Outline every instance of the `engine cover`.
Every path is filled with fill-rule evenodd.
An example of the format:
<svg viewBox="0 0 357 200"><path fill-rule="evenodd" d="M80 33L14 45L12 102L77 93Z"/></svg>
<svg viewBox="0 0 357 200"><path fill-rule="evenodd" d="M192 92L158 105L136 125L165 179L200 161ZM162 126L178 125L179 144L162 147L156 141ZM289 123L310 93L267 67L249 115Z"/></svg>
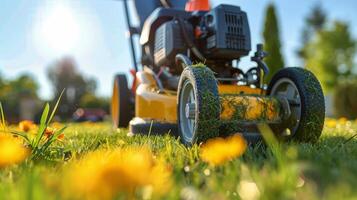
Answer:
<svg viewBox="0 0 357 200"><path fill-rule="evenodd" d="M187 49L185 42L182 36L180 27L177 21L168 21L160 26L156 31L155 35L154 58L155 65L160 66L164 65L169 66L173 64L175 60L175 56L179 53L185 53ZM185 23L185 28L189 35L193 35L193 28L189 24Z"/></svg>
<svg viewBox="0 0 357 200"><path fill-rule="evenodd" d="M251 49L251 45L250 32L248 21L247 14L238 7L237 6L227 5L222 4L218 6L209 12L205 14L204 18L204 22L208 30L208 34L205 36L203 44L204 44L205 53L204 53L207 58L222 59L235 59L244 56L248 55Z"/></svg>

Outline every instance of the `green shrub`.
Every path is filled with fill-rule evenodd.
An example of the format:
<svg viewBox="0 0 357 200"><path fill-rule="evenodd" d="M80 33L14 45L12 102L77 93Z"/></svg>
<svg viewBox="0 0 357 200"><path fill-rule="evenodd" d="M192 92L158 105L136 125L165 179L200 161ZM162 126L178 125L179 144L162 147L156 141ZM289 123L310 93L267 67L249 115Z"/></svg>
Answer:
<svg viewBox="0 0 357 200"><path fill-rule="evenodd" d="M334 96L334 110L337 117L345 117L351 119L356 119L357 117L357 78L352 78L354 79L342 80L344 81L339 81L335 89Z"/></svg>
<svg viewBox="0 0 357 200"><path fill-rule="evenodd" d="M80 98L80 104L79 102L80 107L85 108L101 108L105 110L105 111L109 113L110 105L110 100L106 98L102 97L99 97L91 93L88 93L84 95Z"/></svg>

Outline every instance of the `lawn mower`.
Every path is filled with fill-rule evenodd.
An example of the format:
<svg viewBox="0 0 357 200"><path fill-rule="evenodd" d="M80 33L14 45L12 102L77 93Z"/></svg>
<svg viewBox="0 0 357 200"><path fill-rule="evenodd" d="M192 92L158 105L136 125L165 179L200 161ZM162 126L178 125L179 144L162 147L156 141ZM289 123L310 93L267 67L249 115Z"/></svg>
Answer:
<svg viewBox="0 0 357 200"><path fill-rule="evenodd" d="M212 9L208 0L190 0L186 1L178 0L136 0L134 2L140 21L140 27L133 27L130 20L127 1L124 1L124 8L129 31L132 56L134 67L131 71L133 82L129 88L125 74L119 74L115 76L111 108L112 119L115 127L128 127L131 134L171 134L179 137L182 142L187 145L203 142L213 137L229 135L235 133L241 133L249 140L260 136L257 124L268 124L278 139L300 142L315 142L321 134L325 116L324 96L319 82L311 72L299 67L285 67L275 74L268 84L264 82L264 78L269 72L269 67L262 61L268 54L263 49L263 44L257 44L251 60L256 65L246 70L239 66L240 59L248 55L251 51L250 31L247 14L239 6L222 4ZM135 34L139 35L141 50L140 71L136 59L133 37Z"/></svg>

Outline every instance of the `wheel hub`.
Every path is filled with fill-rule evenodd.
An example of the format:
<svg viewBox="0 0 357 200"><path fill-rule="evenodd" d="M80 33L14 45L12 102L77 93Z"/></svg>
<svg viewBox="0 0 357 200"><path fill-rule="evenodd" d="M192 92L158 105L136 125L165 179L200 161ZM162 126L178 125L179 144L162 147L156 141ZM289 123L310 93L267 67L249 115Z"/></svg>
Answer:
<svg viewBox="0 0 357 200"><path fill-rule="evenodd" d="M187 103L185 109L185 114L187 119L195 119L195 113L196 107L195 103Z"/></svg>
<svg viewBox="0 0 357 200"><path fill-rule="evenodd" d="M187 80L183 85L182 90L182 94L180 98L180 105L179 109L180 115L180 125L183 135L184 139L188 141L192 140L195 127L195 120L196 114L195 116L196 105L194 92L192 84Z"/></svg>
<svg viewBox="0 0 357 200"><path fill-rule="evenodd" d="M282 135L289 136L294 134L298 128L301 116L301 105L300 94L294 82L287 78L283 78L276 82L271 91L271 95L274 95L286 99L288 105L285 105L290 108L289 115L288 113L288 118L286 121L287 128L282 134Z"/></svg>

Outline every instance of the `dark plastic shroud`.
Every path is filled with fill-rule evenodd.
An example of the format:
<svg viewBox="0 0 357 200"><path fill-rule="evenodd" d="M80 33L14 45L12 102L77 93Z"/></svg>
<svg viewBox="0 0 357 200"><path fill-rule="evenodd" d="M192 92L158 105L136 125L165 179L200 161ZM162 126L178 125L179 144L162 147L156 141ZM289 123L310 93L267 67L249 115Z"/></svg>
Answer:
<svg viewBox="0 0 357 200"><path fill-rule="evenodd" d="M207 12L194 12L190 13L185 11L167 8L158 8L149 16L144 25L140 40L140 42L143 47L143 64L158 66L170 66L174 64L175 56L179 53L186 53L189 48L182 32L185 31L190 38L192 44L194 44L204 57L211 61L215 59L228 61L248 55L251 49L250 31L248 21L247 14L237 6L227 5L222 4ZM199 36L194 37L195 28L199 28L203 33ZM182 21L184 25L184 31L178 21Z"/></svg>
<svg viewBox="0 0 357 200"><path fill-rule="evenodd" d="M181 30L178 22L173 20L173 21L166 22L163 24L156 30L155 37L154 57L155 65L160 66L164 65L169 66L173 64L175 60L175 56L178 54L185 53L187 50L187 46L181 34ZM193 30L192 26L187 23L184 23L185 28L188 33L190 33L190 36L193 36ZM189 38L192 40L194 37Z"/></svg>
<svg viewBox="0 0 357 200"><path fill-rule="evenodd" d="M208 28L209 33L205 39L205 48L204 55L208 58L231 59L236 59L240 57L248 55L251 50L250 30L247 15L244 11L241 11L240 7L229 5L220 5L215 8L206 14L205 13L204 19Z"/></svg>

